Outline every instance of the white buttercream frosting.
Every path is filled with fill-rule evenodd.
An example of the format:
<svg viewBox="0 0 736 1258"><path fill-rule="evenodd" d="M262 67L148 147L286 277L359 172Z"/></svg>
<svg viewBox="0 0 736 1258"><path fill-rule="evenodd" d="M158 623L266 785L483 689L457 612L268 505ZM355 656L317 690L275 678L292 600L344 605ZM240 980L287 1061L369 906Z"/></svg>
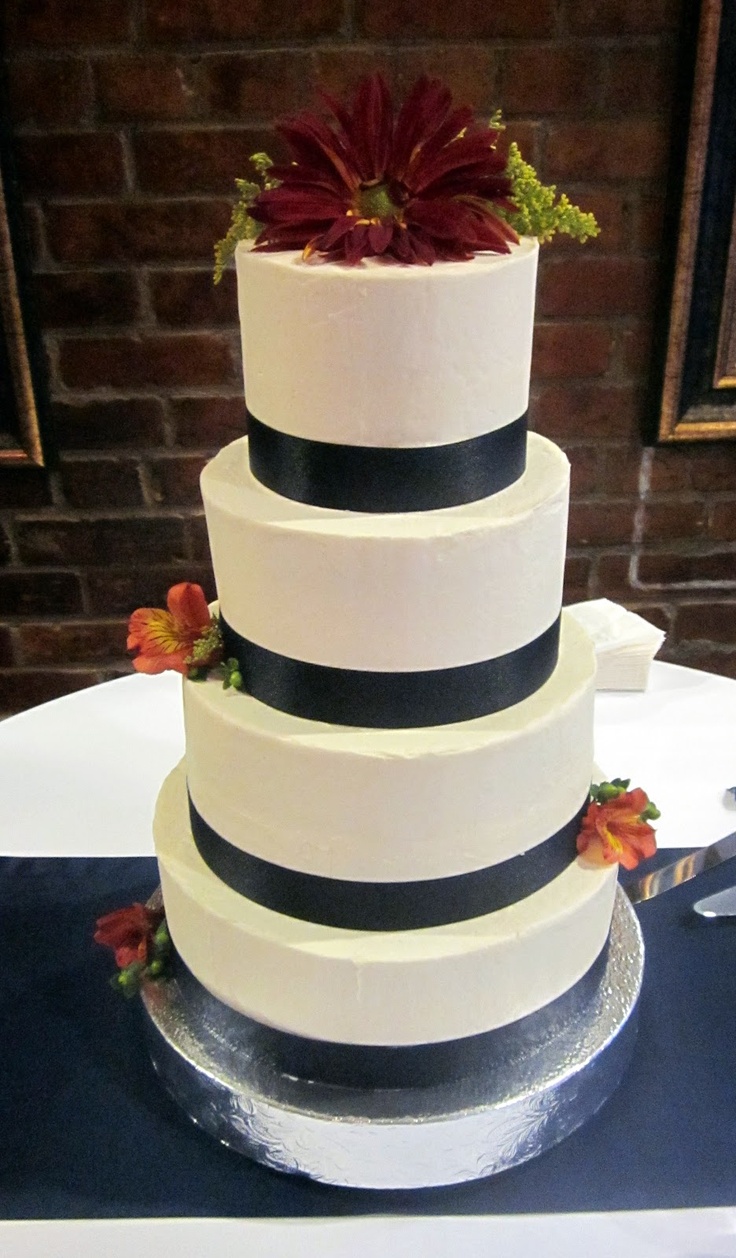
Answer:
<svg viewBox="0 0 736 1258"><path fill-rule="evenodd" d="M328 927L291 918L254 904L222 883L206 866L194 845L188 823L184 766L166 780L157 805L154 827L167 919L175 946L193 973L212 993L232 1007L266 1024L304 1036L350 1043L407 1045L458 1038L504 1025L541 1007L568 989L591 965L607 937L616 883L616 868L593 869L577 861L543 889L511 906L469 921L405 932L360 932Z"/></svg>
<svg viewBox="0 0 736 1258"><path fill-rule="evenodd" d="M416 671L458 666L501 656L535 639L555 621L561 606L566 537L569 467L563 452L543 437L529 434L526 472L517 482L496 495L462 506L427 512L383 515L341 511L290 501L262 486L249 471L246 438L223 449L204 469L201 482L221 611L231 628L260 646L299 660L336 667L383 671Z"/></svg>
<svg viewBox="0 0 736 1258"><path fill-rule="evenodd" d="M507 255L481 254L467 262L439 262L431 267L405 266L372 260L355 267L306 261L293 252L258 253L241 244L236 255L246 394L251 413L269 426L296 436L344 444L380 446L419 446L460 441L499 428L522 415L527 409L538 245L526 238Z"/></svg>
<svg viewBox="0 0 736 1258"><path fill-rule="evenodd" d="M595 658L587 635L573 620L563 615L559 664L550 679L534 695L502 712L456 724L420 729L357 729L311 721L271 709L251 696L222 688L220 681L184 682L188 785L197 811L217 833L235 846L272 863L318 875L362 881L402 881L445 877L495 864L528 851L560 829L575 813L589 790L593 754L592 735Z"/></svg>

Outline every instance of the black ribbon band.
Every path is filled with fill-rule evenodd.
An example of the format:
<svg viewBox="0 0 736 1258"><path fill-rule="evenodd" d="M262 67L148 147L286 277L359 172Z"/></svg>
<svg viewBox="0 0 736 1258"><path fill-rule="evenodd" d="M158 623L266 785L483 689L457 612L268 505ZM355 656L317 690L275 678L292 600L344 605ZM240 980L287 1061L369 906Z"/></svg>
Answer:
<svg viewBox="0 0 736 1258"><path fill-rule="evenodd" d="M370 513L418 512L452 507L486 498L510 486L523 475L526 463L526 414L501 428L464 441L443 445L413 448L351 446L297 437L275 430L248 413L249 465L255 477L264 485L284 497L319 507Z"/></svg>
<svg viewBox="0 0 736 1258"><path fill-rule="evenodd" d="M200 815L190 797L189 806L191 826L196 847L210 870L233 890L264 907L295 918L332 927L368 931L401 931L419 929L473 919L503 908L529 896L559 875L576 858L576 839L588 800L587 796L577 813L558 831L526 853L479 870L443 878L400 882L366 882L324 877L282 867L243 851L219 835Z"/></svg>
<svg viewBox="0 0 736 1258"><path fill-rule="evenodd" d="M221 617L225 658L237 659L245 691L269 706L306 719L341 725L387 729L427 727L465 721L509 708L536 692L550 678L558 659L560 616L546 631L525 645L495 659L449 668L410 672L385 672L345 669L305 662L273 652L241 636Z"/></svg>
<svg viewBox="0 0 736 1258"><path fill-rule="evenodd" d="M241 1014L244 1046L252 1061L262 1059L285 1074L304 1080L363 1088L413 1088L452 1083L481 1069L485 1080L495 1071L507 1071L509 1063L526 1060L545 1047L552 1038L560 1037L561 1049L566 1035L571 1036L571 1048L579 1038L579 1029L586 1006L596 997L607 964L608 942L584 975L567 991L543 1007L507 1025L461 1039L410 1046L357 1045L317 1040L274 1029ZM209 994L177 956L175 973L180 984L187 987L202 1008L203 1022L217 1025L219 1014L211 1012L221 1004ZM235 1015L228 1008L227 1017L230 1023Z"/></svg>

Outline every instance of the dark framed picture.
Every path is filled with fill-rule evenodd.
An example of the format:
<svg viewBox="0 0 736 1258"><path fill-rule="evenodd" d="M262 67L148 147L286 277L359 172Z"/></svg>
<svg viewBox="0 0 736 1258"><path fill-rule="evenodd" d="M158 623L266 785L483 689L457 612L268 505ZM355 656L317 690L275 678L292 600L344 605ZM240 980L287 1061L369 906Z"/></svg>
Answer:
<svg viewBox="0 0 736 1258"><path fill-rule="evenodd" d="M20 192L15 179L5 94L0 90L0 479L4 466L48 466L50 454L49 444L46 438L44 362L39 329L33 318L30 284L30 268L25 238Z"/></svg>
<svg viewBox="0 0 736 1258"><path fill-rule="evenodd" d="M736 4L731 0L701 0L697 38L690 41L697 51L691 71L691 102L686 146L679 164L679 218L665 318L666 334L658 434L659 441L736 439L736 63Z"/></svg>

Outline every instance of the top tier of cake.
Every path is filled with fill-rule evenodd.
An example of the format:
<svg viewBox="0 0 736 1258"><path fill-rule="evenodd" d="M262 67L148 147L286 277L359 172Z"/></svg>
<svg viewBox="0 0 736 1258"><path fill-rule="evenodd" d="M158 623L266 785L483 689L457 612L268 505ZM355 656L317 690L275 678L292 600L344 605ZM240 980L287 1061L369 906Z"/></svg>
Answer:
<svg viewBox="0 0 736 1258"><path fill-rule="evenodd" d="M431 267L393 265L370 259L357 267L304 263L299 253L255 253L244 243L237 250L238 294L248 409L261 423L292 436L336 444L383 447L417 447L464 441L501 428L525 414L528 400L538 242L525 239L507 255L479 255L467 262L437 264Z"/></svg>

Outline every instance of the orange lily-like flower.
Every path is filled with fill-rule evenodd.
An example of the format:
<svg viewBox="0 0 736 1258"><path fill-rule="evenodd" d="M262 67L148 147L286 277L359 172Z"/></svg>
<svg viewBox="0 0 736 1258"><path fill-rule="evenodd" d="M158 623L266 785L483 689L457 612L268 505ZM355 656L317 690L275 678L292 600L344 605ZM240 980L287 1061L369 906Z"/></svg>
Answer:
<svg viewBox="0 0 736 1258"><path fill-rule="evenodd" d="M593 797L584 817L577 841L577 851L595 864L612 864L617 862L628 870L634 869L640 861L652 857L656 850L655 831L648 821L659 817L659 812L642 789L626 790L629 782L614 785L607 783L593 789Z"/></svg>
<svg viewBox="0 0 736 1258"><path fill-rule="evenodd" d="M94 941L114 950L116 965L122 969L137 962L143 964L147 963L153 944L155 933L163 918L163 909L151 909L140 903L135 903L127 907L114 911L97 920Z"/></svg>
<svg viewBox="0 0 736 1258"><path fill-rule="evenodd" d="M184 582L171 587L167 597L167 609L155 608L140 608L133 613L129 621L127 648L140 652L132 663L137 671L149 674L156 674L173 669L187 677L192 670L206 669L218 664L222 658L222 647L218 624L211 614L202 588L196 584Z"/></svg>

